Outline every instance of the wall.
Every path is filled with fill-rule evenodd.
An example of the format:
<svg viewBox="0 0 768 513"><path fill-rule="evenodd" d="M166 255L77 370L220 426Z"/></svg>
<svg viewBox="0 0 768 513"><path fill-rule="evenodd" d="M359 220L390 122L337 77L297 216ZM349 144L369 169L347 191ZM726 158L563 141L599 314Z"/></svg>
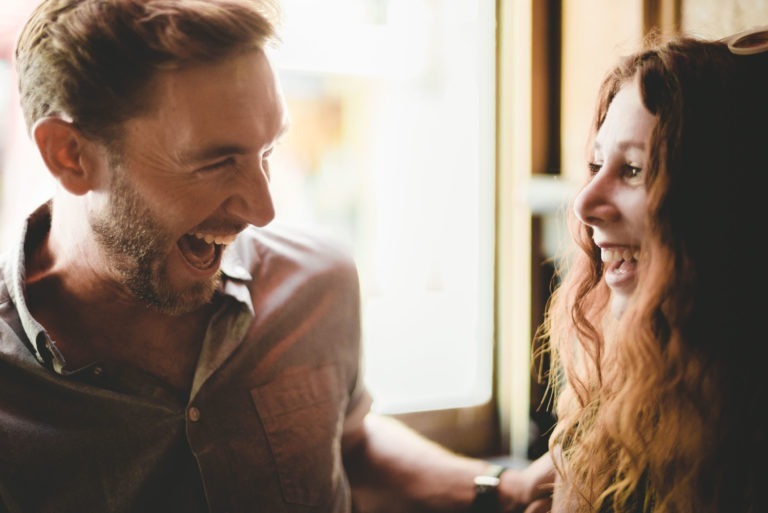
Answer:
<svg viewBox="0 0 768 513"><path fill-rule="evenodd" d="M757 25L768 25L768 0L689 0L682 2L681 10L681 26L685 31L706 37L723 37L730 34L751 28Z"/></svg>

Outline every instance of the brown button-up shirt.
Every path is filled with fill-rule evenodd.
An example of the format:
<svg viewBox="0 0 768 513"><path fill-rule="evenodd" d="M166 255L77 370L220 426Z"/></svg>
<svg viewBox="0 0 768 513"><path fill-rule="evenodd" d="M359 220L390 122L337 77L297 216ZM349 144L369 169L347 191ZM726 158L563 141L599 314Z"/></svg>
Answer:
<svg viewBox="0 0 768 513"><path fill-rule="evenodd" d="M0 281L0 511L37 513L268 512L347 512L351 510L349 486L342 465L340 443L347 419L360 419L371 403L360 376L359 286L354 265L341 253L317 240L271 229L248 229L227 249L223 262L222 306L210 321L190 394L182 396L154 378L136 370L111 368L99 361L70 372L44 328L30 315L24 300L24 241L34 247L50 226L50 211L46 204L31 216L19 244L3 257Z"/></svg>

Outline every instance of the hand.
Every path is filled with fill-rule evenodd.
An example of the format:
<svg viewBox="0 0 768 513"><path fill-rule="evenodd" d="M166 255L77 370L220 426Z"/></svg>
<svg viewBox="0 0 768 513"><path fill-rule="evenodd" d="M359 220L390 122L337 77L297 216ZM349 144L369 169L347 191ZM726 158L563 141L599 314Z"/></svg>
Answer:
<svg viewBox="0 0 768 513"><path fill-rule="evenodd" d="M552 503L551 499L555 475L554 463L548 452L522 470L509 469L502 474L499 489L499 494L502 510L506 513L543 513L549 511Z"/></svg>
<svg viewBox="0 0 768 513"><path fill-rule="evenodd" d="M552 500L550 496L546 498L538 499L529 504L524 511L524 513L550 513L552 510Z"/></svg>

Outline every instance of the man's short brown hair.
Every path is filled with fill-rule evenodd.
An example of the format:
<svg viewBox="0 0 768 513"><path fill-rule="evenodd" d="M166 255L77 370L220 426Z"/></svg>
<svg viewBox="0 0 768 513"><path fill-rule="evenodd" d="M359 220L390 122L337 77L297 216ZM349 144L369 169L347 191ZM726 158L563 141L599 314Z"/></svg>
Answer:
<svg viewBox="0 0 768 513"><path fill-rule="evenodd" d="M86 136L107 142L118 136L122 122L142 112L148 106L145 100L147 87L157 70L180 67L191 63L211 61L237 52L261 48L276 39L277 6L270 0L43 0L33 13L21 32L16 49L16 60L22 109L29 131L37 120L52 115L67 116Z"/></svg>

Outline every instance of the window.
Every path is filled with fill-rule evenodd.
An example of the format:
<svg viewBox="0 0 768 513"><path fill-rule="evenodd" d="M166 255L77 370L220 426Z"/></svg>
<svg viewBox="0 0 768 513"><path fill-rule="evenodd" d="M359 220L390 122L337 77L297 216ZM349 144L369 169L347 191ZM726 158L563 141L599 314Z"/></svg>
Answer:
<svg viewBox="0 0 768 513"><path fill-rule="evenodd" d="M292 116L291 129L276 152L273 163L278 222L303 225L327 233L349 247L359 266L363 300L365 373L379 412L390 413L460 407L488 402L492 393L494 242L494 74L495 14L491 2L403 0L282 0L285 16L283 42L274 54Z"/></svg>

